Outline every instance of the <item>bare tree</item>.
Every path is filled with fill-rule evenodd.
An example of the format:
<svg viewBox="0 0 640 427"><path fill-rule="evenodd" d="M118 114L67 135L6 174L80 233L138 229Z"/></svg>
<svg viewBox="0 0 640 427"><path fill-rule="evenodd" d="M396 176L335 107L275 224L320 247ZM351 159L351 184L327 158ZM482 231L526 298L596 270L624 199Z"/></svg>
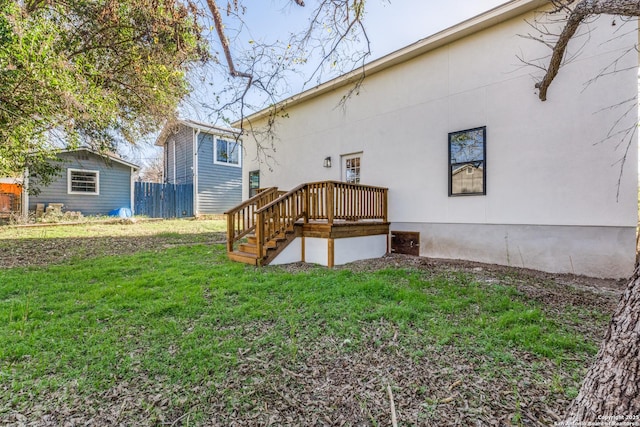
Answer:
<svg viewBox="0 0 640 427"><path fill-rule="evenodd" d="M302 88L320 83L328 79L362 67L360 78L355 80L350 92L344 99L356 94L364 78L364 65L371 52L369 40L363 23L366 0L316 0L306 3L301 0L280 0L280 5L294 12L308 10L306 23L296 22L298 30L275 40L262 36L246 41L245 33L250 34L251 30L244 20L246 14L251 12L251 4L242 0L222 2L218 0L200 0L202 9L210 11L211 31L209 37L213 46L218 46L221 52L200 71L201 85L194 85L196 90L189 101L195 112L210 111L210 116L202 119L209 122L228 124L238 122L243 135L254 139L256 151L252 154L270 169L274 167L275 161L272 154L276 149L275 144L278 119L287 118L286 106L280 101L292 92L300 89L291 87L291 80L303 82ZM270 116L266 127L257 130L244 120L248 113L269 108ZM215 93L206 90L209 82L217 81ZM225 82L220 82L220 77L227 75ZM204 89L198 94L198 86Z"/></svg>
<svg viewBox="0 0 640 427"><path fill-rule="evenodd" d="M578 395L569 407L565 416L564 425L585 425L590 422L600 425L638 425L640 421L640 269L638 265L617 307L595 360L587 373ZM548 90L567 59L567 48L571 40L575 38L579 28L585 21L600 15L611 15L620 19L640 17L640 2L636 0L551 0L554 8L550 15L561 16L565 20L561 32L553 42L544 41L552 50L550 58L546 64L544 76L536 85L540 101L546 101L548 94ZM628 141L627 151L635 139L637 123L624 134ZM637 108L637 94L629 94L633 107L630 111L635 112ZM637 46L629 46L629 51L637 55ZM612 66L610 70L605 70L602 74L613 72L616 66Z"/></svg>
<svg viewBox="0 0 640 427"><path fill-rule="evenodd" d="M210 11L215 32L212 36L220 46L223 63L218 62L210 65L224 67L229 76L224 93L216 93L219 103L211 110L225 121L239 121L241 130L247 123L243 120L247 113L270 107L275 118L285 114L278 105L283 96L291 92L290 79L297 74L298 79L304 79L304 86L319 83L327 78L340 75L364 65L370 54L369 40L363 23L366 0L316 0L309 9L308 22L301 31L291 33L282 40L251 40L249 45L234 51L233 37L247 29L243 19L247 9L242 0L229 1L224 4L216 0L206 0L206 7ZM282 0L282 4L293 8L310 7L302 0ZM229 28L229 21L238 26L239 30ZM229 113L233 118L228 120L224 115ZM315 57L317 62L309 63Z"/></svg>
<svg viewBox="0 0 640 427"><path fill-rule="evenodd" d="M162 152L160 152L154 157L145 164L141 169L139 173L139 180L146 182L162 183L163 181L164 160Z"/></svg>
<svg viewBox="0 0 640 427"><path fill-rule="evenodd" d="M633 0L554 0L550 2L555 5L556 9L552 13L556 14L563 12L567 14L566 22L562 31L553 47L552 55L544 76L541 81L535 85L540 90L538 95L541 101L547 100L547 92L549 87L557 75L561 67L569 42L575 35L578 29L583 22L589 18L599 15L610 15L628 17L636 17L640 16L640 2Z"/></svg>
<svg viewBox="0 0 640 427"><path fill-rule="evenodd" d="M613 425L638 425L640 420L640 271L637 267L635 272L617 307L595 361L585 377L578 395L569 408L565 420L573 423L596 422L609 422Z"/></svg>

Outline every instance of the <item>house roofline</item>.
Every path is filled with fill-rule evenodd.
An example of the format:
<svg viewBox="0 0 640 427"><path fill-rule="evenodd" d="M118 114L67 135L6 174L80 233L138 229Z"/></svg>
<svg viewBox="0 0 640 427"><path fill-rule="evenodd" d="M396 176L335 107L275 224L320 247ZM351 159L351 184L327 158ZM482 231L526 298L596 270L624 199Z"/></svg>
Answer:
<svg viewBox="0 0 640 427"><path fill-rule="evenodd" d="M203 132L223 136L231 136L238 139L242 133L240 130L231 128L224 128L190 119L175 118L168 120L154 144L157 146L163 146L169 135L170 128L176 125L183 125L193 129L199 130Z"/></svg>
<svg viewBox="0 0 640 427"><path fill-rule="evenodd" d="M465 169L467 168L468 164L464 165L463 165L452 171L452 175L455 175L460 173ZM475 167L475 169L484 171L483 170L483 167Z"/></svg>
<svg viewBox="0 0 640 427"><path fill-rule="evenodd" d="M0 177L0 184L9 184L11 185L15 184L22 185L23 181L23 177Z"/></svg>
<svg viewBox="0 0 640 427"><path fill-rule="evenodd" d="M425 38L364 65L364 66L312 88L299 93L277 103L276 108L291 107L342 87L355 82L363 76L370 76L402 63L406 62L419 56L468 36L486 29L515 17L531 11L549 3L549 0L512 0ZM254 121L262 119L272 113L273 106L259 111L233 123L232 126L240 128L243 121Z"/></svg>
<svg viewBox="0 0 640 427"><path fill-rule="evenodd" d="M115 156L106 153L102 153L98 151L92 149L88 147L78 147L80 148L57 151L57 153L71 153L79 151L86 151L98 156L108 158L112 161L122 164L131 168L135 170L139 170L141 166L134 164Z"/></svg>

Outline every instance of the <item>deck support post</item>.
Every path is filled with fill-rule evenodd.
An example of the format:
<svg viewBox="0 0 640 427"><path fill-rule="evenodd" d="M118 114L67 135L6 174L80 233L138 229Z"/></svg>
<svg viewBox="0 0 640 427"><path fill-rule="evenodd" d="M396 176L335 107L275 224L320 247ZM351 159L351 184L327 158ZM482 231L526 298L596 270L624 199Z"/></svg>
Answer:
<svg viewBox="0 0 640 427"><path fill-rule="evenodd" d="M334 239L330 237L327 241L328 255L327 264L328 268L332 268L334 267L335 259L335 248Z"/></svg>
<svg viewBox="0 0 640 427"><path fill-rule="evenodd" d="M383 222L388 222L388 189L383 189L382 208L383 208L382 217Z"/></svg>

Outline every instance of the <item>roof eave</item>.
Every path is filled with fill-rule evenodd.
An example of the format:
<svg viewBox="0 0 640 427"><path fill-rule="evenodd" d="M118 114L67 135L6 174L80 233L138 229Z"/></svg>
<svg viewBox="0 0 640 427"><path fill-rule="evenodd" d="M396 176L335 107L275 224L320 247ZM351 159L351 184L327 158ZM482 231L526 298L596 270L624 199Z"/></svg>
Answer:
<svg viewBox="0 0 640 427"><path fill-rule="evenodd" d="M239 138L243 132L238 129L228 128L224 128L201 122L190 119L172 119L167 122L153 145L160 146L164 146L166 140L168 136L169 130L172 126L181 125L204 132L216 135L225 136L231 136L235 138Z"/></svg>
<svg viewBox="0 0 640 427"><path fill-rule="evenodd" d="M549 3L549 0L513 0L418 41L412 44L373 61L357 69L315 87L292 96L278 103L275 107L291 107L347 85L360 79L363 74L367 77L446 45L515 17L529 12ZM243 121L256 122L272 113L272 107L259 111L233 123L233 128L241 128Z"/></svg>
<svg viewBox="0 0 640 427"><path fill-rule="evenodd" d="M88 147L80 147L76 149L62 150L58 153L68 153L80 151L86 151L98 156L102 157L106 157L112 161L116 162L131 168L137 171L140 169L140 166L119 158L105 153L101 153Z"/></svg>

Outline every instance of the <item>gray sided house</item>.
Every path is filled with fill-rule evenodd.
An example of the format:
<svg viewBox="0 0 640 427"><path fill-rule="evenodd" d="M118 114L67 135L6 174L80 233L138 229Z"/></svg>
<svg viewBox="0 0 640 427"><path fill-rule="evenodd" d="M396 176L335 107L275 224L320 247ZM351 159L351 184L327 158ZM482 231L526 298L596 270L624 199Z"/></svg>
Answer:
<svg viewBox="0 0 640 427"><path fill-rule="evenodd" d="M170 184L193 184L194 200L193 212L195 216L210 214L221 214L242 201L242 148L238 130L224 129L190 120L173 120L165 126L156 142L157 146L163 147L164 157L164 182Z"/></svg>
<svg viewBox="0 0 640 427"><path fill-rule="evenodd" d="M134 175L139 168L133 164L113 156L98 153L88 148L60 152L57 156L60 160L61 174L49 185L41 188L40 194L29 196L28 202L29 210L36 210L37 204L63 204L63 211L78 211L85 215L108 215L113 209L128 208L133 212L133 192Z"/></svg>

